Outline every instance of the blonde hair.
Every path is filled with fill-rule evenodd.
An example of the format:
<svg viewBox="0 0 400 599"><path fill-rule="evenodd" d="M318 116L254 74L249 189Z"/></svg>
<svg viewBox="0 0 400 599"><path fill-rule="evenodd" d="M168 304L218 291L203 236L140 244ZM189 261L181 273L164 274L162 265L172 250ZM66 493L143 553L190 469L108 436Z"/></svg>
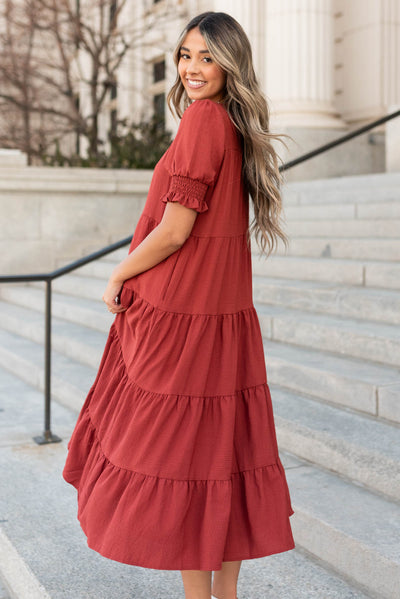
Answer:
<svg viewBox="0 0 400 599"><path fill-rule="evenodd" d="M245 183L253 202L254 218L250 225L249 234L254 232L256 240L262 251L268 255L276 248L279 237L287 247L287 238L280 225L282 206L280 190L281 179L277 154L272 144L272 140L282 137L269 133L269 111L267 102L260 88L253 67L251 46L247 36L240 24L228 14L220 12L206 12L192 19L181 34L174 55L174 62L178 67L181 46L189 31L198 28L206 43L211 56L215 62L226 74L226 88L223 102L232 121L241 135L243 142L243 158L242 167ZM178 73L176 80L168 95L168 104L171 111L173 106L180 119L190 101Z"/></svg>

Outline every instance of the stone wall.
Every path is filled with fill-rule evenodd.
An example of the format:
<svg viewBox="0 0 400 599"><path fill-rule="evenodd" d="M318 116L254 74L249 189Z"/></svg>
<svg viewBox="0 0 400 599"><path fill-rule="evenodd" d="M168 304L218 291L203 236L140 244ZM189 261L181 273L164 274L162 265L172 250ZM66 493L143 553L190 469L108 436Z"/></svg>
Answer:
<svg viewBox="0 0 400 599"><path fill-rule="evenodd" d="M7 168L0 167L0 274L18 274L48 271L129 235L133 232L144 205L152 173L148 170L116 170L68 168L20 167Z"/></svg>

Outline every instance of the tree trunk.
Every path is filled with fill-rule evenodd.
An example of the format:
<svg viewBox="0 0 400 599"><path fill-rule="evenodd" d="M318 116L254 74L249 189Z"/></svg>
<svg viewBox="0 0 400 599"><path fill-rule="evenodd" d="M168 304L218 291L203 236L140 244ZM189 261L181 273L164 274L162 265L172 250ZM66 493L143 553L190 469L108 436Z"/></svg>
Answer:
<svg viewBox="0 0 400 599"><path fill-rule="evenodd" d="M24 132L23 130L24 137L24 141L25 151L27 155L27 161L28 165L32 165L32 158L31 135L31 131L30 114L29 105L23 110L23 122Z"/></svg>

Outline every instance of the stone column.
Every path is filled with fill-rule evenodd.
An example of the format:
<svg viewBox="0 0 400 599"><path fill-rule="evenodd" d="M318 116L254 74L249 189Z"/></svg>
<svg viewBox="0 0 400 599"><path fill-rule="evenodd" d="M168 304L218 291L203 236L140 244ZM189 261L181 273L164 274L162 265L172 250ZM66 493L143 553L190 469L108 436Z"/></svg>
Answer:
<svg viewBox="0 0 400 599"><path fill-rule="evenodd" d="M280 127L307 127L327 129L344 126L335 112L333 104L333 0L267 0L265 20L266 43L265 80L265 90L271 103L272 111L278 115L278 122Z"/></svg>
<svg viewBox="0 0 400 599"><path fill-rule="evenodd" d="M381 10L382 10L381 17L381 46L382 50L381 63L383 87L383 104L388 107L394 104L400 105L400 79L399 75L400 69L400 8L398 0L383 0Z"/></svg>
<svg viewBox="0 0 400 599"><path fill-rule="evenodd" d="M381 57L383 88L382 92L383 96L382 100L388 114L400 110L400 79L399 75L400 69L400 8L397 0L383 0L382 7L382 30L381 34L382 44L382 59ZM397 118L387 123L385 128L386 132L385 147L386 169L389 172L400 172L400 117Z"/></svg>
<svg viewBox="0 0 400 599"><path fill-rule="evenodd" d="M263 86L264 70L265 44L265 27L264 29L266 0L252 0L248 1L238 0L214 0L214 5L212 9L218 12L226 12L236 19L244 29L250 40L252 46L254 67L258 78Z"/></svg>

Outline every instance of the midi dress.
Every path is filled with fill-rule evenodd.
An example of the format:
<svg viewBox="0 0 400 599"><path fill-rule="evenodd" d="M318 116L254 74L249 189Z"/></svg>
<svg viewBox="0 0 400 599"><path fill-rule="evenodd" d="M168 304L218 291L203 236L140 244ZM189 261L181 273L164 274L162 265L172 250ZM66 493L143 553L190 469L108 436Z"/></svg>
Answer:
<svg viewBox="0 0 400 599"><path fill-rule="evenodd" d="M167 202L177 202L198 212L191 234L181 248L154 267L124 282L119 299L127 311L117 314L112 324L97 376L84 403L70 441L63 477L78 489L78 517L90 547L107 558L132 565L165 570L221 570L222 562L256 558L292 549L294 545L289 518L293 512L284 470L278 452L271 399L267 380L261 332L252 297L251 254L248 241L248 195L242 178L242 142L224 106L210 100L197 100L185 110L176 137L155 168L146 203L135 230L130 252L160 223Z"/></svg>

